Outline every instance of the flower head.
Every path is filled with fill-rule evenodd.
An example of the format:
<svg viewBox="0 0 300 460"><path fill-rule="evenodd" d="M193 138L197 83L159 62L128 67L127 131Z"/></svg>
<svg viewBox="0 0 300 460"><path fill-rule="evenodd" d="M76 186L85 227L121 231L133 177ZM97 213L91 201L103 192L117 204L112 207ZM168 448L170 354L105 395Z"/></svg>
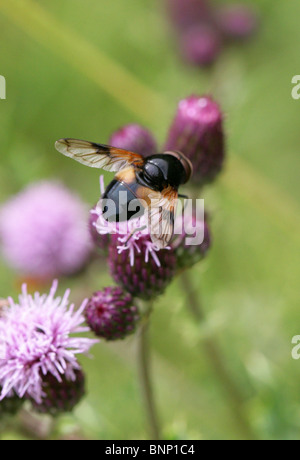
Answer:
<svg viewBox="0 0 300 460"><path fill-rule="evenodd" d="M107 340L112 340L123 339L134 332L140 317L137 307L134 304L132 296L128 293L124 292L122 288L118 287L107 287L101 291L95 292L89 300L85 310L85 314L87 322L96 335L104 338Z"/></svg>
<svg viewBox="0 0 300 460"><path fill-rule="evenodd" d="M43 377L50 373L59 383L65 378L72 381L76 380L76 372L80 367L76 356L81 353L86 353L96 341L88 338L80 337L75 337L71 335L88 331L88 327L83 326L84 319L83 312L88 301L84 301L79 309L75 311L74 304L69 306L69 290L67 290L63 297L55 297L58 283L54 281L49 295L36 293L32 296L27 293L27 286L23 284L22 293L19 297L19 303L16 303L9 297L10 306L4 311L4 315L0 319L0 335L4 353L0 362L0 385L2 389L0 400L9 395L12 390L20 397L28 396L34 399L37 403L41 403L44 394L43 387Z"/></svg>
<svg viewBox="0 0 300 460"><path fill-rule="evenodd" d="M113 245L117 245L118 253L127 252L131 267L134 265L136 255L142 252L144 255L146 263L151 256L159 267L160 263L157 254L159 250L155 244L151 240L145 215L125 221L118 222L108 221L103 217L103 210L102 199L100 199L96 207L91 211L93 215L93 225L100 238L105 237L108 239L108 245L113 239ZM112 235L117 236L114 239Z"/></svg>
<svg viewBox="0 0 300 460"><path fill-rule="evenodd" d="M102 202L101 198L93 212L98 217L93 224L97 232L101 235L110 235L108 247L109 253L108 261L111 274L116 283L120 285L128 292L134 296L146 299L150 299L163 292L166 287L172 279L176 269L176 257L174 252L170 246L160 251L152 240L145 215L126 221L116 222L110 222L103 218ZM103 194L104 184L101 176L100 181L101 194Z"/></svg>
<svg viewBox="0 0 300 460"><path fill-rule="evenodd" d="M193 65L208 66L215 62L220 53L222 46L222 39L220 34L216 28L208 24L202 24L188 29L183 35L181 41L181 48L183 57Z"/></svg>
<svg viewBox="0 0 300 460"><path fill-rule="evenodd" d="M178 150L183 152L191 161L194 169L192 181L198 185L203 185L213 180L222 168L225 154L223 124L223 115L218 104L208 96L191 96L180 101L178 107L174 120L171 126L165 147L165 150Z"/></svg>
<svg viewBox="0 0 300 460"><path fill-rule="evenodd" d="M108 247L109 253L108 262L111 274L116 283L120 285L128 292L134 296L140 298L149 299L161 294L172 279L175 273L176 267L176 259L175 252L169 247L159 250L156 245L152 240L147 226L145 217L138 218L123 222L113 223L108 222L101 216L101 204L98 209L99 213L99 217L95 225L98 232L102 234L106 232L110 234L110 238Z"/></svg>
<svg viewBox="0 0 300 460"><path fill-rule="evenodd" d="M250 6L241 4L244 2L237 3L230 5L220 6L209 0L166 0L167 6L167 11L175 30L182 53L185 60L195 65L202 66L207 66L213 63L217 58L227 39L232 40L242 40L251 36L257 27L258 23L258 19L256 13Z"/></svg>
<svg viewBox="0 0 300 460"><path fill-rule="evenodd" d="M42 382L43 393L43 397L40 403L38 403L33 399L30 399L34 410L39 413L49 414L55 416L65 412L70 412L81 400L85 393L85 377L81 369L76 369L74 372L74 379L68 379L65 374L61 376L61 381L58 381L53 374L49 373L42 377L43 383Z"/></svg>
<svg viewBox="0 0 300 460"><path fill-rule="evenodd" d="M13 197L0 208L0 237L3 256L12 267L25 275L40 278L51 278L55 276L73 274L82 268L89 258L91 246L90 237L86 223L88 214L85 206L79 198L59 183L48 181L44 181L29 186L17 195Z"/></svg>
<svg viewBox="0 0 300 460"><path fill-rule="evenodd" d="M162 249L157 251L151 240L149 233L148 235L141 235L133 240L129 239L130 235L127 235L127 243L124 243L124 237L120 239L120 235L112 235L109 247L109 266L111 275L116 282L135 297L146 299L151 299L162 293L171 281L175 273L176 267L176 256L174 251L170 248Z"/></svg>
<svg viewBox="0 0 300 460"><path fill-rule="evenodd" d="M244 5L241 3L235 3L235 4L223 6L217 12L217 22L220 29L222 31L226 38L238 40L243 40L251 37L256 30L258 25L258 18L253 8L248 5Z"/></svg>
<svg viewBox="0 0 300 460"><path fill-rule="evenodd" d="M112 146L128 150L137 153L146 157L151 155L157 153L157 144L155 139L150 131L137 124L128 124L113 133L110 138L109 142Z"/></svg>

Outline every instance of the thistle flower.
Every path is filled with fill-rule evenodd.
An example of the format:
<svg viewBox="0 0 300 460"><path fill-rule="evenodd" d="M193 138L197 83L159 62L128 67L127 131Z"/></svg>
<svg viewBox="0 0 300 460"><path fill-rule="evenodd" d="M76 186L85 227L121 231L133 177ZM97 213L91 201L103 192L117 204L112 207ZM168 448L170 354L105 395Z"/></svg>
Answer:
<svg viewBox="0 0 300 460"><path fill-rule="evenodd" d="M172 279L176 269L176 257L174 252L170 247L162 250L158 250L157 246L152 242L145 215L141 217L122 222L109 222L104 219L102 211L102 201L101 198L93 212L99 216L94 225L97 231L100 235L110 235L108 249L109 253L108 262L111 274L114 280L133 296L145 299L150 299L163 292L166 287ZM100 188L103 192L103 181L100 177Z"/></svg>
<svg viewBox="0 0 300 460"><path fill-rule="evenodd" d="M80 402L85 393L85 377L82 371L77 368L74 372L74 379L67 379L66 375L61 375L61 381L58 381L53 374L49 373L42 377L42 388L44 394L40 403L37 403L33 398L31 401L33 408L36 412L56 416L63 413L72 411L76 405Z"/></svg>
<svg viewBox="0 0 300 460"><path fill-rule="evenodd" d="M213 63L217 58L226 39L242 40L251 36L257 27L258 19L254 10L250 7L239 3L220 7L207 0L166 0L168 14L175 29L183 57L189 62L195 65L203 66L207 66Z"/></svg>
<svg viewBox="0 0 300 460"><path fill-rule="evenodd" d="M207 96L191 96L179 102L178 109L173 122L171 126L165 147L165 150L177 150L181 151L192 161L194 170L192 181L198 185L203 185L212 181L221 170L223 165L225 151L224 146L223 115L218 104Z"/></svg>
<svg viewBox="0 0 300 460"><path fill-rule="evenodd" d="M113 239L111 235L115 235L118 237L114 241L118 243L118 250L120 253L127 250L129 257L130 265L134 265L135 255L140 252L140 248L137 241L143 242L145 255L145 256L148 261L150 254L158 266L160 264L156 254L159 251L155 244L151 241L146 219L144 215L138 218L127 220L129 221L114 222L105 220L103 216L102 207L102 200L100 199L93 213L98 216L94 225L97 232L101 235L110 236L109 242Z"/></svg>
<svg viewBox="0 0 300 460"><path fill-rule="evenodd" d="M101 291L95 292L91 298L90 298L85 310L85 314L87 322L96 335L104 338L107 340L112 340L123 339L134 332L140 317L137 307L134 305L132 296L128 293L124 292L120 287L108 287Z"/></svg>
<svg viewBox="0 0 300 460"><path fill-rule="evenodd" d="M211 235L206 217L204 220L198 219L194 212L193 214L182 216L178 216L175 221L175 236L172 243L172 246L175 251L177 259L177 269L182 270L193 266L205 257L211 245Z"/></svg>
<svg viewBox="0 0 300 460"><path fill-rule="evenodd" d="M157 153L157 144L155 139L150 131L137 124L128 124L116 131L112 134L109 141L110 145L120 148L135 152L146 157L151 155Z"/></svg>
<svg viewBox="0 0 300 460"><path fill-rule="evenodd" d="M195 26L187 30L181 39L181 51L184 59L194 65L207 66L211 65L216 60L220 53L222 46L222 37L216 28L208 24L203 24L198 26Z"/></svg>
<svg viewBox="0 0 300 460"><path fill-rule="evenodd" d="M109 247L109 264L110 272L114 280L133 296L148 300L153 298L162 293L173 278L176 268L176 256L174 251L170 248L157 251L156 247L152 242L149 234L140 234L138 232L133 237L129 239L130 235L121 236L116 234L112 235Z"/></svg>
<svg viewBox="0 0 300 460"><path fill-rule="evenodd" d="M19 303L15 303L11 298L8 299L10 306L5 310L3 315L0 319L0 335L4 352L0 364L0 385L2 389L0 397L0 401L9 395L12 390L22 399L25 395L41 404L46 395L43 388L44 377L51 374L61 384L65 379L74 382L80 367L76 356L81 353L86 353L97 340L81 337L74 337L70 334L87 332L89 328L82 325L84 321L83 312L88 300L83 302L80 308L76 312L73 304L69 306L69 290L67 290L63 297L55 297L58 283L54 281L49 295L36 293L32 296L27 293L26 284L22 288L22 293L19 297Z"/></svg>
<svg viewBox="0 0 300 460"><path fill-rule="evenodd" d="M12 267L24 275L40 278L50 278L61 275L70 275L80 270L89 258L91 246L90 237L86 222L88 213L84 205L79 198L59 183L48 181L44 181L29 186L24 190L4 204L0 210L0 237L3 256Z"/></svg>
<svg viewBox="0 0 300 460"><path fill-rule="evenodd" d="M252 36L258 26L258 18L256 13L253 8L248 5L244 5L240 3L235 3L237 4L227 5L219 8L216 15L217 23L221 31L222 31L226 38L238 40L243 40L248 38Z"/></svg>

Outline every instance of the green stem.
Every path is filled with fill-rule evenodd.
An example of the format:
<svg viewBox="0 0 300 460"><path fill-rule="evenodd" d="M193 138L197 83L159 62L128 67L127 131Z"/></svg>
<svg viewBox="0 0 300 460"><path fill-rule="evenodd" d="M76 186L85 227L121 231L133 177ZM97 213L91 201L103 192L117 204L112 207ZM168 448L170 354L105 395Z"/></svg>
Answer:
<svg viewBox="0 0 300 460"><path fill-rule="evenodd" d="M213 369L230 403L232 413L243 436L247 439L256 439L257 437L252 428L243 409L243 405L246 399L240 390L236 383L236 379L232 377L230 372L225 363L226 361L217 343L215 338L205 337L202 341L205 354ZM193 286L188 272L183 272L181 278L183 289L186 294L188 307L190 312L197 322L202 323L205 321L205 313L202 307L199 295L196 291Z"/></svg>
<svg viewBox="0 0 300 460"><path fill-rule="evenodd" d="M145 409L148 421L151 438L153 440L161 440L160 429L156 407L154 399L153 390L151 380L150 360L149 337L149 322L148 320L141 325L140 333L138 339L139 340L138 347L138 352L139 370L140 380Z"/></svg>

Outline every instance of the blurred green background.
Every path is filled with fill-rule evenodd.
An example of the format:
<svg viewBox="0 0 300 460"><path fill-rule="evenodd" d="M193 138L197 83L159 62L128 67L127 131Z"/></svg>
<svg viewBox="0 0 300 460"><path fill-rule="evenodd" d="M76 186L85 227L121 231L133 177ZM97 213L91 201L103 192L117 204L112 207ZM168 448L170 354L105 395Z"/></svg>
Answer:
<svg viewBox="0 0 300 460"><path fill-rule="evenodd" d="M0 100L0 198L2 202L31 182L43 178L58 178L81 195L91 206L97 201L99 193L98 172L65 159L54 150L54 141L61 137L74 137L107 142L112 131L129 122L141 123L151 129L162 145L179 100L191 94L211 93L221 104L225 112L228 150L226 169L218 181L205 191L206 206L212 212L213 247L207 259L191 271L189 276L201 295L206 314L206 322L198 327L190 316L179 280L175 280L164 295L156 303L152 319L153 377L165 439L239 439L245 437L235 417L236 410L209 362L202 346L207 336L217 344L232 378L245 395L242 410L258 437L265 439L300 439L300 363L291 359L291 338L300 333L299 285L299 145L300 141L299 126L300 102L291 98L292 76L299 74L300 4L293 1L260 0L249 2L256 5L261 16L260 32L250 43L227 48L210 72L187 67L178 58L161 0L50 0L0 0L1 73L7 80L7 100ZM135 338L129 338L125 343L110 345L103 343L93 349L94 360L85 359L83 364L88 374L88 395L72 415L64 416L58 422L52 437L77 436L92 439L147 439L147 429L137 380ZM94 265L85 276L61 282L61 290L71 285L73 298L77 300L112 282L104 266ZM0 297L17 296L16 274L0 261ZM5 439L32 438L20 431L20 419L10 421L1 436Z"/></svg>

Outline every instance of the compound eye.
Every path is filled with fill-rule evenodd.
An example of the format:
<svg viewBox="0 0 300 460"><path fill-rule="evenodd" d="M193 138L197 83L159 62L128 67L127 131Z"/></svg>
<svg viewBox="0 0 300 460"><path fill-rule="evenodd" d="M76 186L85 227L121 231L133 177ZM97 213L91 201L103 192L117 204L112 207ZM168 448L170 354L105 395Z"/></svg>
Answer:
<svg viewBox="0 0 300 460"><path fill-rule="evenodd" d="M185 184L191 177L193 173L193 166L191 162L182 152L178 151L166 151L168 152L163 152L165 153L173 156L179 160L184 170L184 177L181 183L181 184Z"/></svg>

